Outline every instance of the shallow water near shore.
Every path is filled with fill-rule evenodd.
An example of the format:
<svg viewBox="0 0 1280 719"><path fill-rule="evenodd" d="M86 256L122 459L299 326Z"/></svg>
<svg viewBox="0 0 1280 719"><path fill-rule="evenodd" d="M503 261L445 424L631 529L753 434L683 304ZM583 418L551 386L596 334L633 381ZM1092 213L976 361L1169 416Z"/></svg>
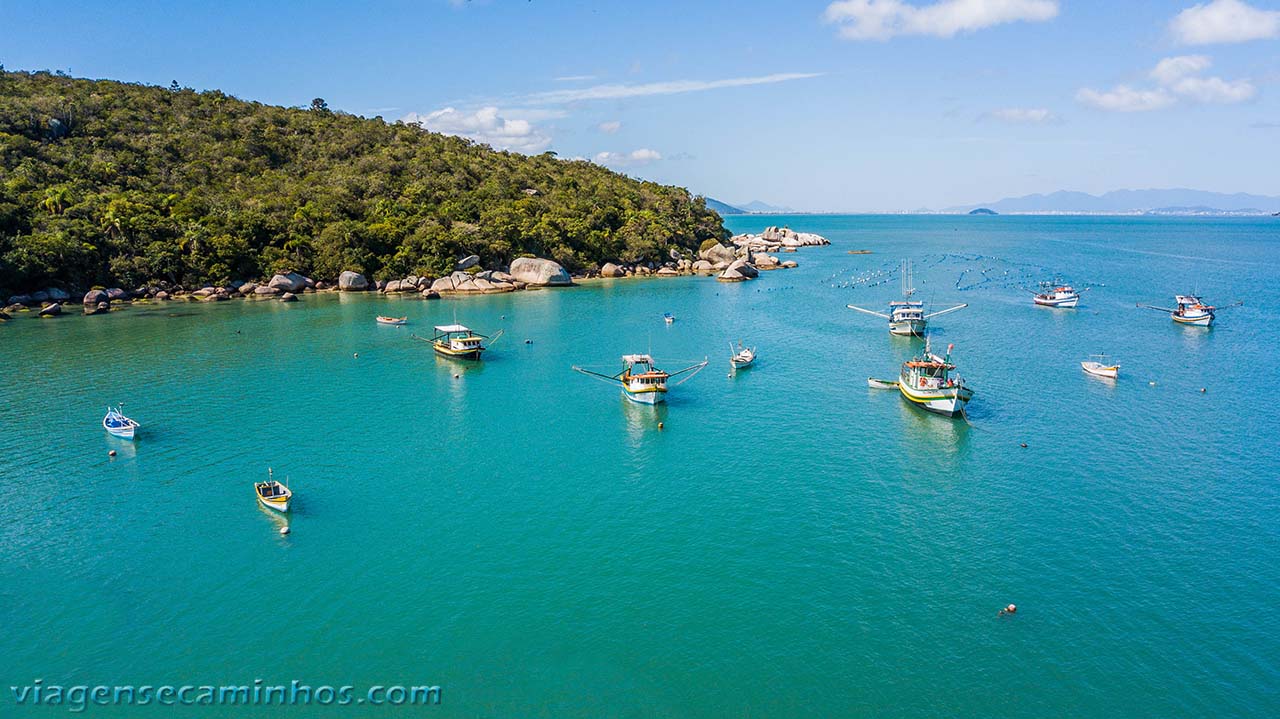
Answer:
<svg viewBox="0 0 1280 719"><path fill-rule="evenodd" d="M801 265L730 286L705 278L598 281L571 288L429 302L364 295L305 295L299 303L150 304L96 317L19 318L0 326L0 423L0 684L147 684L433 684L444 690L439 707L351 709L352 716L756 717L835 716L1263 716L1280 714L1280 447L1270 390L1280 378L1280 220L1027 217L749 216L728 219L735 233L780 224L829 236L833 244L782 256ZM867 389L867 376L891 378L921 342L888 336L884 321L844 309L849 302L878 310L898 293L897 264L914 257L916 286L931 306L971 305L933 321L935 351L952 342L960 371L977 390L967 422L922 414L892 392ZM708 357L711 364L656 408L628 404L615 388L571 371L574 364L615 372L621 353L651 351L669 371ZM505 331L482 364L452 363L411 337L455 320L488 334ZM1223 306L1214 329L1182 327L1136 303L1169 305L1173 294L1194 291ZM271 468L295 490L290 536L278 535L282 520L256 507L251 485ZM1022 285L1057 275L1088 289L1076 311L1035 308ZM106 404L120 401L143 428L135 444L107 437L99 425ZM1099 352L1123 365L1115 383L1084 375L1078 363ZM757 366L730 374L730 342L757 346ZM202 716L267 716L270 708L211 707ZM375 325L375 314L409 315L405 328ZM89 707L94 716L133 716L139 709Z"/></svg>

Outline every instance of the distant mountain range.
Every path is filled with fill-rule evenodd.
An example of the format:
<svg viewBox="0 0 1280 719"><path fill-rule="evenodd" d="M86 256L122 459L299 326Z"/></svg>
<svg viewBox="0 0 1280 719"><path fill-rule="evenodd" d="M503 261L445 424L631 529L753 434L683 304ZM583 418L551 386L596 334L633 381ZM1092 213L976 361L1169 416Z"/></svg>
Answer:
<svg viewBox="0 0 1280 719"><path fill-rule="evenodd" d="M1230 194L1179 188L1167 189L1118 190L1099 195L1069 191L1060 191L1047 194L1035 194L989 202L947 208L944 212L962 213L981 208L987 208L1001 214L1020 213L1166 214L1175 215L1213 215L1228 214L1251 215L1268 215L1280 209L1280 197L1236 193Z"/></svg>
<svg viewBox="0 0 1280 719"><path fill-rule="evenodd" d="M715 211L722 216L729 215L747 214L747 211L712 198L706 196L705 200L707 207Z"/></svg>
<svg viewBox="0 0 1280 719"><path fill-rule="evenodd" d="M766 214L773 213L792 213L797 211L789 207L772 205L756 200L743 204L733 205L707 197L706 202L707 206L722 215L760 213Z"/></svg>

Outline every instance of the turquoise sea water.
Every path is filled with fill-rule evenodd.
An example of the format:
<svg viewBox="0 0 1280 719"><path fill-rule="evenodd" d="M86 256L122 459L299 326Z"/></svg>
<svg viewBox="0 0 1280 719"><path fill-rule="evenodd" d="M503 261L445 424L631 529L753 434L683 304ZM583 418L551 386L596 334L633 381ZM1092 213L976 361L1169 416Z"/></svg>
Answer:
<svg viewBox="0 0 1280 719"><path fill-rule="evenodd" d="M731 286L703 278L603 281L574 288L435 302L310 294L299 303L164 304L87 318L17 319L0 327L0 662L0 716L60 715L17 708L9 686L31 684L225 684L440 685L440 706L328 709L322 715L475 717L1264 716L1280 714L1280 425L1272 392L1280 379L1280 221L1118 218L778 216L731 218L735 232L782 224L830 236L834 245L790 255L801 267ZM889 336L882 321L845 310L846 303L878 307L898 293L894 268L912 256L920 295L936 307L971 304L934 322L935 343L953 343L960 370L978 390L966 422L919 413L895 393L867 389L867 376L890 377L920 343ZM706 356L712 363L656 409L627 404L613 388L571 371L574 363L613 370L621 353L651 351L671 370ZM438 358L409 335L455 319L486 333L506 330L484 363L468 367ZM1182 327L1134 303L1169 304L1174 293L1195 290L1218 304L1244 299L1210 330ZM271 466L297 493L291 535L254 502L251 486ZM1037 309L1018 285L1057 274L1089 289L1077 311ZM99 424L105 405L119 400L144 427L136 446L106 436ZM1115 384L1083 375L1078 362L1099 351L1123 364ZM728 377L730 340L758 346L758 366ZM267 708L222 707L185 710L203 716L274 716ZM170 715L175 710L89 707L90 716ZM374 325L378 313L410 316L406 329ZM1016 617L995 616L1014 601Z"/></svg>

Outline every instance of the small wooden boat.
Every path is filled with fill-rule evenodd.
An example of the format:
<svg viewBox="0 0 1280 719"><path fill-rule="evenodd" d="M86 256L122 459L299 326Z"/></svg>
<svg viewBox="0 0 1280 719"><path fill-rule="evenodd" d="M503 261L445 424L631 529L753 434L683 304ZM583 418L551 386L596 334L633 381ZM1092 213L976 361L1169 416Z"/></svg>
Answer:
<svg viewBox="0 0 1280 719"><path fill-rule="evenodd" d="M258 482L254 484L255 493L259 501L263 506L278 512L284 513L289 511L289 506L292 494L290 489L285 485L273 479L273 472L269 468L269 479L264 482Z"/></svg>
<svg viewBox="0 0 1280 719"><path fill-rule="evenodd" d="M377 316L376 319L377 323L385 325L401 326L407 324L407 316L398 318L386 316Z"/></svg>
<svg viewBox="0 0 1280 719"><path fill-rule="evenodd" d="M438 355L454 359L479 360L482 354L488 347L484 345L484 340L490 339L489 347L503 334L502 330L490 337L474 332L468 327L459 324L435 326L436 334L430 339L415 337L432 343L433 348Z"/></svg>
<svg viewBox="0 0 1280 719"><path fill-rule="evenodd" d="M669 379L687 373L692 373L676 385L688 380L708 364L706 360L672 373L657 368L652 357L646 354L623 355L623 370L613 375L608 375L577 366L572 367L578 372L621 385L625 398L640 404L656 405L665 401L665 396L668 391L667 383Z"/></svg>
<svg viewBox="0 0 1280 719"><path fill-rule="evenodd" d="M1117 379L1120 365L1108 365L1101 361L1090 360L1081 362L1082 369L1087 373L1096 376L1111 379ZM1091 357L1095 357L1100 360L1105 359L1105 355L1091 355Z"/></svg>
<svg viewBox="0 0 1280 719"><path fill-rule="evenodd" d="M873 389L888 389L893 390L898 389L898 382L893 380L886 380L874 378L868 378L867 382L869 387Z"/></svg>
<svg viewBox="0 0 1280 719"><path fill-rule="evenodd" d="M746 368L752 366L756 358L756 353L754 348L744 347L740 340L735 352L732 344L731 347L732 354L730 359L732 369L736 370Z"/></svg>
<svg viewBox="0 0 1280 719"><path fill-rule="evenodd" d="M666 324L673 324L676 318L672 313L668 312L663 315Z"/></svg>
<svg viewBox="0 0 1280 719"><path fill-rule="evenodd" d="M117 407L108 407L102 422L104 429L111 435L131 440L135 438L136 430L141 426L138 422L122 414L121 405Z"/></svg>

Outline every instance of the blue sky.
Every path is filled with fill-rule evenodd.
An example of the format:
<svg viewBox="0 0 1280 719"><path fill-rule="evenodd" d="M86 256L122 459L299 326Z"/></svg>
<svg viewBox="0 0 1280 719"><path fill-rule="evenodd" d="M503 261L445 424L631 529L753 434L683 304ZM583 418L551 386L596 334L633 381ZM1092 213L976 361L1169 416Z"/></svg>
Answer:
<svg viewBox="0 0 1280 719"><path fill-rule="evenodd" d="M759 199L806 210L907 210L974 203L1035 192L1177 186L1280 196L1280 0L1214 0L1134 3L1061 0L843 0L820 2L587 2L531 0L380 2L227 2L205 5L133 1L45 4L4 1L0 15L0 61L9 69L58 69L80 76L219 89L245 99L295 106L323 96L333 108L392 121L406 119L511 149L589 158L632 175L674 184L733 203Z"/></svg>

